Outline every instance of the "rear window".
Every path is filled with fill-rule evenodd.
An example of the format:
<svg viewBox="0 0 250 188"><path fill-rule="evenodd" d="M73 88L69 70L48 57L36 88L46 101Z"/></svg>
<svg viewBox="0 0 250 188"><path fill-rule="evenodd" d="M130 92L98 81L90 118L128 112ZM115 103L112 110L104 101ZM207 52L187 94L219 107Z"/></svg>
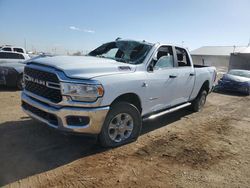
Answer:
<svg viewBox="0 0 250 188"><path fill-rule="evenodd" d="M0 52L0 59L25 59L23 55L22 54L12 53L4 52Z"/></svg>
<svg viewBox="0 0 250 188"><path fill-rule="evenodd" d="M14 50L15 52L24 53L23 49L21 48L14 48Z"/></svg>
<svg viewBox="0 0 250 188"><path fill-rule="evenodd" d="M230 70L228 74L229 74L242 77L250 78L250 71L244 70Z"/></svg>
<svg viewBox="0 0 250 188"><path fill-rule="evenodd" d="M176 47L175 50L176 48L176 53L178 62L178 66L180 67L191 66L190 59L189 59L187 51L185 49Z"/></svg>

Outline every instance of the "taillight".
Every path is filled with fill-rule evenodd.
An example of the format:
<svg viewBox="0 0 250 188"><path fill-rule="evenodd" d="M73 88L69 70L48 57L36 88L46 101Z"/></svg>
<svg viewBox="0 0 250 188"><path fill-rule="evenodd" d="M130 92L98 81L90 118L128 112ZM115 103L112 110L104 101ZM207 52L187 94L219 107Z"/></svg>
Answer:
<svg viewBox="0 0 250 188"><path fill-rule="evenodd" d="M213 82L215 82L217 77L217 73L215 69L213 75Z"/></svg>

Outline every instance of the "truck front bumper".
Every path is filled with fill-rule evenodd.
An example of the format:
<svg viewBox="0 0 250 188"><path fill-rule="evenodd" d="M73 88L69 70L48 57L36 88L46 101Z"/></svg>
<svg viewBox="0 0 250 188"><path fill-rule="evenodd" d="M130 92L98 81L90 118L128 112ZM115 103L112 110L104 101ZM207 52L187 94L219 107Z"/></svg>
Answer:
<svg viewBox="0 0 250 188"><path fill-rule="evenodd" d="M39 101L33 98L22 92L21 96L22 102L22 109L30 116L35 119L47 124L49 126L62 131L78 133L95 134L99 134L101 131L103 123L109 110L109 107L84 108L76 107L55 107Z"/></svg>

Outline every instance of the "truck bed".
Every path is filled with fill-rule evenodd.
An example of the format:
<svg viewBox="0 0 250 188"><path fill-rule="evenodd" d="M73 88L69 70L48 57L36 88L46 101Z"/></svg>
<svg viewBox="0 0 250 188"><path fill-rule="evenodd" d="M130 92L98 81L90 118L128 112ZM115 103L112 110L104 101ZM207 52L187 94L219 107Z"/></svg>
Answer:
<svg viewBox="0 0 250 188"><path fill-rule="evenodd" d="M193 64L194 68L201 68L210 67L208 66L202 65L194 64L194 66Z"/></svg>

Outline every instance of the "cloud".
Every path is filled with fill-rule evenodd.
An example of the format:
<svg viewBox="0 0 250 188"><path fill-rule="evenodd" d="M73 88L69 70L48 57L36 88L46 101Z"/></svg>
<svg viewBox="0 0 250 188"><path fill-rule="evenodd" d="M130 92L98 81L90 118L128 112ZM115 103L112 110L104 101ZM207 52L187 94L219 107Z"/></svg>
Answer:
<svg viewBox="0 0 250 188"><path fill-rule="evenodd" d="M74 26L70 26L69 29L79 31L81 31L81 29Z"/></svg>
<svg viewBox="0 0 250 188"><path fill-rule="evenodd" d="M94 33L96 32L92 30L88 30L84 29L83 31L89 33Z"/></svg>
<svg viewBox="0 0 250 188"><path fill-rule="evenodd" d="M68 28L75 31L79 31L89 33L95 33L95 31L93 30L85 29L81 29L77 27L73 26L71 26Z"/></svg>

